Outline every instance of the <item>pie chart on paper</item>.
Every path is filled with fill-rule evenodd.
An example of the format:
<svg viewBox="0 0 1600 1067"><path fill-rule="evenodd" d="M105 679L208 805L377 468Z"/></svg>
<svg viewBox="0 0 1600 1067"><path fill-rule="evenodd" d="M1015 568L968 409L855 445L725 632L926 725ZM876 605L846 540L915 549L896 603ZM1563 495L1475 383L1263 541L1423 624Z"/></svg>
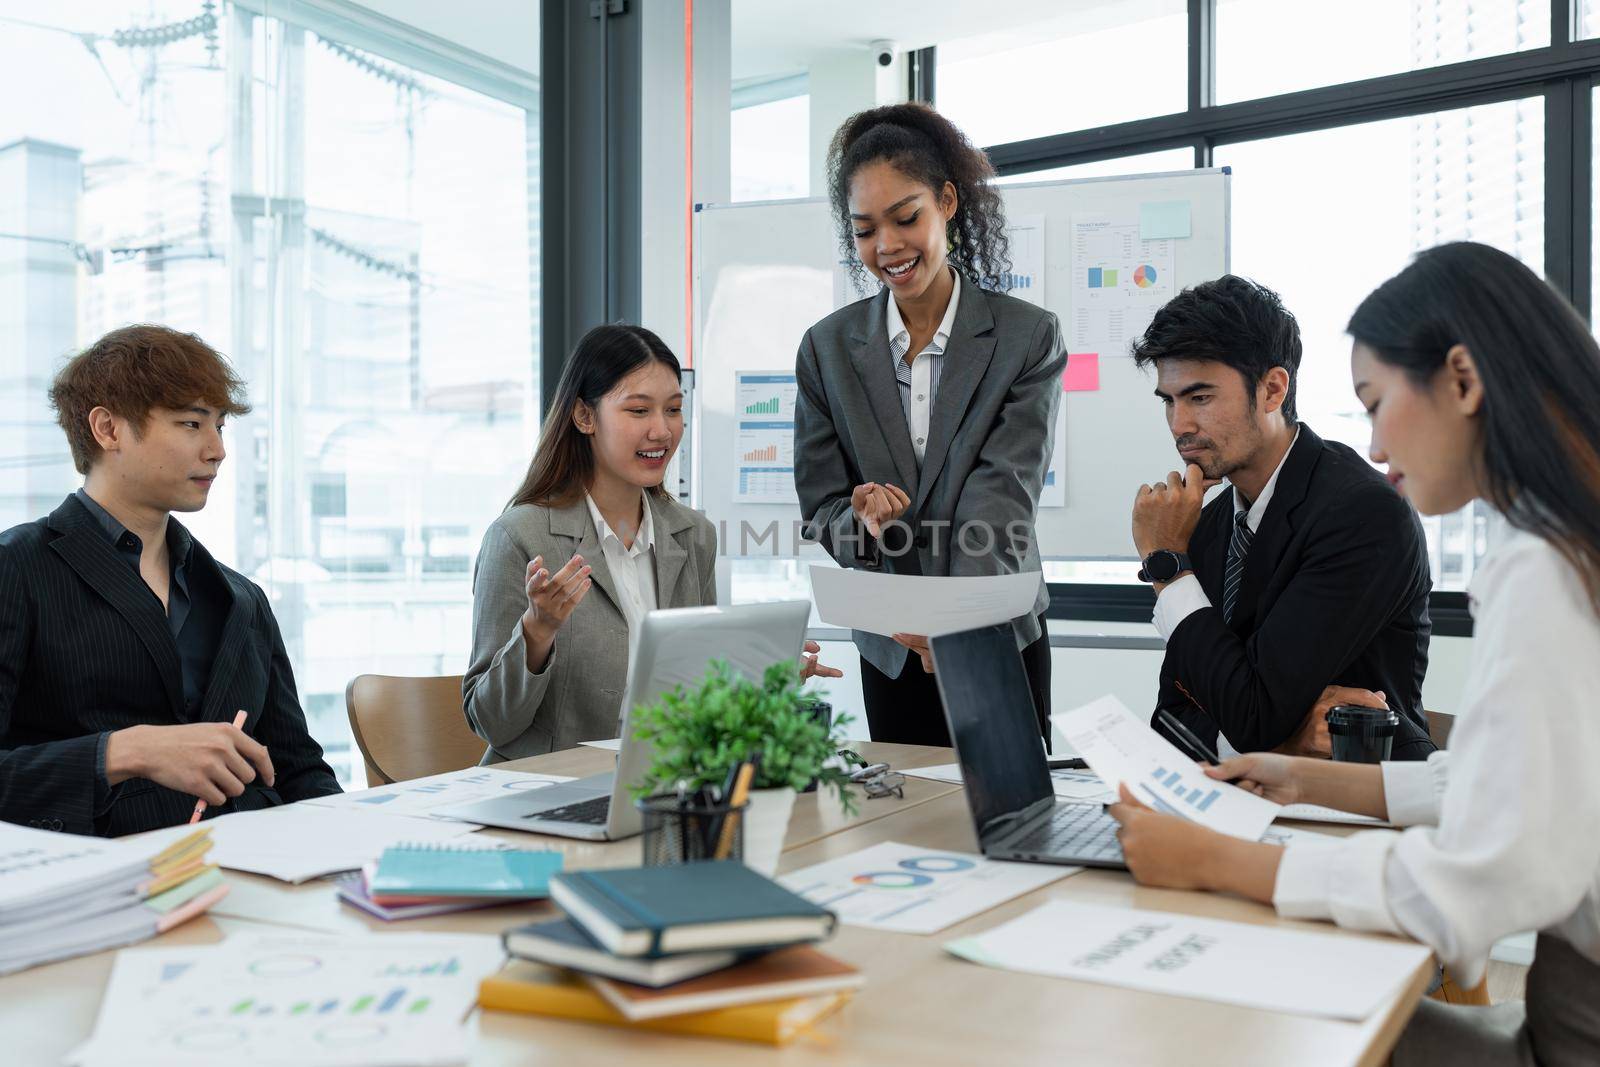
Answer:
<svg viewBox="0 0 1600 1067"><path fill-rule="evenodd" d="M1157 271L1153 265L1144 264L1136 267L1133 276L1135 284L1140 288L1149 288L1156 284L1157 278Z"/></svg>

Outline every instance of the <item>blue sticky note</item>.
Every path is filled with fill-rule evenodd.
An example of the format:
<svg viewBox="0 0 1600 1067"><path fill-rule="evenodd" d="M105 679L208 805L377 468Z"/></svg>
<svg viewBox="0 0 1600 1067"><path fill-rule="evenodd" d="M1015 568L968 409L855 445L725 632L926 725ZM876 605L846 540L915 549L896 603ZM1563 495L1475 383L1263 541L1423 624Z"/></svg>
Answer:
<svg viewBox="0 0 1600 1067"><path fill-rule="evenodd" d="M1176 238L1187 238L1191 236L1191 214L1189 201L1146 202L1140 205L1140 239L1145 240Z"/></svg>

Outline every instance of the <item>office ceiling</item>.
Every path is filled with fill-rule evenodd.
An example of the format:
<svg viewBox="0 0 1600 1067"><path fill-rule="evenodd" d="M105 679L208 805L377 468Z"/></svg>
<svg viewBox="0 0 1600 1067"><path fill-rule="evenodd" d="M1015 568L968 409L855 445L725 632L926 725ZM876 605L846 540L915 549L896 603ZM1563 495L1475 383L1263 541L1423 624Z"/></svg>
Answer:
<svg viewBox="0 0 1600 1067"><path fill-rule="evenodd" d="M883 0L732 0L734 85L801 73L818 59L856 50L867 61L872 40L891 39L904 51L936 44L969 55L1003 49L1044 37L1086 32L1105 25L1183 12L1185 0L918 0L914 3L890 3Z"/></svg>

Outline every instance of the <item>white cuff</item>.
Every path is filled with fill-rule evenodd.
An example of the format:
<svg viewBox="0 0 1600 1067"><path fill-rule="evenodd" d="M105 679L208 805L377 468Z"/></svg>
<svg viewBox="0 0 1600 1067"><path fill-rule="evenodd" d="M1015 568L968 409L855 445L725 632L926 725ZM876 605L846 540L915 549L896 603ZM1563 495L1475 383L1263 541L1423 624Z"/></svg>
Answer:
<svg viewBox="0 0 1600 1067"><path fill-rule="evenodd" d="M1350 836L1339 846L1288 846L1280 862L1272 900L1279 914L1289 918L1331 920L1346 928L1402 933L1391 914L1387 900L1384 873L1388 855L1399 835L1390 831L1367 831Z"/></svg>
<svg viewBox="0 0 1600 1067"><path fill-rule="evenodd" d="M1158 596L1152 621L1165 641L1170 641L1172 634L1183 620L1193 613L1211 605L1196 575L1191 572L1168 584Z"/></svg>
<svg viewBox="0 0 1600 1067"><path fill-rule="evenodd" d="M1448 754L1436 751L1427 761L1392 761L1380 763L1388 821L1398 825L1436 825L1439 820L1444 789L1448 780Z"/></svg>

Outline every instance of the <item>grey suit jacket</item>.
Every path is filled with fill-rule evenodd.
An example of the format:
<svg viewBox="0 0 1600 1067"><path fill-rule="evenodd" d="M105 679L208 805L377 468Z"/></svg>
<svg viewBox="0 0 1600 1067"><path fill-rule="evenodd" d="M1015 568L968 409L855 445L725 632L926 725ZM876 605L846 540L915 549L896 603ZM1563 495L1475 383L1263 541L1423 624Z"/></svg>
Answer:
<svg viewBox="0 0 1600 1067"><path fill-rule="evenodd" d="M930 421L929 439L919 471L898 392L885 322L887 291L837 310L807 331L797 354L798 395L795 418L795 480L808 536L820 542L841 565L911 573L965 576L1042 571L1034 525L1039 495L1048 465L1066 358L1055 315L1033 304L963 283ZM883 546L875 545L856 522L850 501L852 488L866 482L891 483L905 490L911 499L902 530L885 530ZM854 640L863 657L890 677L897 677L910 653L888 637L855 631ZM1038 615L1049 602L1043 579L1033 611L1013 622L1020 648L1040 637Z"/></svg>
<svg viewBox="0 0 1600 1067"><path fill-rule="evenodd" d="M583 741L616 737L628 668L628 626L587 505L581 501L563 510L523 504L506 510L487 529L475 568L471 662L463 678L464 711L470 727L490 745L482 762L487 764L569 748ZM716 532L709 520L674 501L646 494L652 511L658 608L702 607L716 602L715 572ZM526 666L526 645L520 620L527 607L525 577L528 561L541 555L553 572L577 552L592 568L593 585L558 632L550 658L538 674Z"/></svg>

